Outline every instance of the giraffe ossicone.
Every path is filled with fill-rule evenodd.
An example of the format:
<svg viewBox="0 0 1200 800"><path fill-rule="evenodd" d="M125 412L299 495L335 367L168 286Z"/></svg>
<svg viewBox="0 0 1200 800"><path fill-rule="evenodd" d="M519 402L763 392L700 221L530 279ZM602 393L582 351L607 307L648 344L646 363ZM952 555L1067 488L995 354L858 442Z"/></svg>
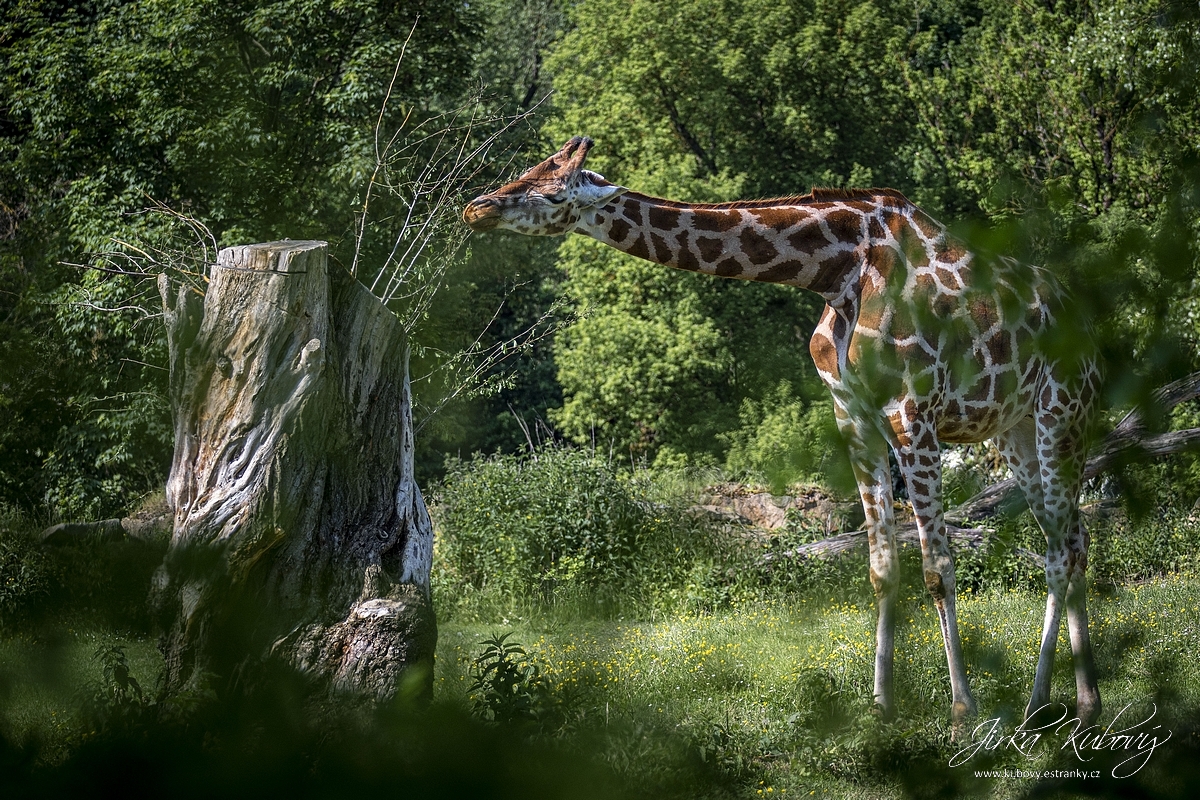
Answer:
<svg viewBox="0 0 1200 800"><path fill-rule="evenodd" d="M950 676L953 720L957 726L975 713L957 621L954 564L943 517L939 444L995 440L1046 537L1048 594L1036 673L1027 716L1048 703L1054 651L1065 609L1073 654L1079 718L1090 724L1101 707L1089 637L1086 598L1088 536L1078 512L1088 429L1100 380L1090 345L1082 341L1076 353L1042 345L1064 324L1063 293L1049 274L1006 258L980 259L897 191L886 189L816 190L804 196L714 204L691 204L650 197L621 187L583 168L592 140L574 136L559 151L512 182L473 200L462 213L474 231L504 229L527 235L583 234L636 257L677 268L724 277L792 285L819 293L827 303L810 343L810 355L833 397L837 423L847 445L866 516L871 576L878 606L874 698L885 716L894 713L893 675L898 569L887 446L893 449L912 502L920 539L925 583L937 607Z"/></svg>

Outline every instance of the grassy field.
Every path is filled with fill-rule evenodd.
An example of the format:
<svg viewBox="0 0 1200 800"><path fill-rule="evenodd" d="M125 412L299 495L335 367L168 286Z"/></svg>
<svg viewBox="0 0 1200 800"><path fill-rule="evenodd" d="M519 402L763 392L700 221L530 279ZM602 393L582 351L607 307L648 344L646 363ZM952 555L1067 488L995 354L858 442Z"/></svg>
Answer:
<svg viewBox="0 0 1200 800"><path fill-rule="evenodd" d="M1033 787L1034 780L976 778L975 770L1096 770L1103 757L1088 765L1047 745L1033 749L1031 759L1012 751L988 758L984 752L953 770L946 765L961 747L950 741L947 670L935 613L925 597L910 587L897 637L898 720L886 725L868 715L873 659L873 611L870 605L813 596L788 604L741 605L718 613L653 622L596 621L541 616L495 624L446 624L441 630L436 691L442 699L470 703L471 665L487 635L503 629L524 645L551 703L562 707L552 720L561 736L573 728L606 729L601 756L634 779L647 779L671 765L653 761L669 740L718 765L733 782L728 788L737 796L890 797L922 791L909 785L913 770L934 772L936 786L1000 797L1022 796ZM1200 705L1200 581L1180 577L1107 591L1092 597L1092 620L1107 722L1128 703L1141 720L1157 702L1156 724L1177 724ZM963 596L960 605L962 630L981 722L998 716L1009 731L1018 723L1033 677L1044 598L1028 590ZM1074 680L1064 631L1054 678L1053 701L1073 704ZM1158 789L1172 789L1166 775L1146 769L1140 776ZM646 741L646 758L629 757L629 736Z"/></svg>
<svg viewBox="0 0 1200 800"><path fill-rule="evenodd" d="M547 742L602 765L637 795L666 796L875 798L929 795L1019 797L1057 785L1066 796L1151 789L1169 796L1184 796L1196 775L1173 768L1181 755L1196 750L1194 713L1200 704L1200 579L1179 576L1094 594L1092 620L1107 722L1129 704L1124 720L1138 722L1157 704L1154 720L1175 739L1150 755L1147 766L1131 778L1113 780L1114 753L1093 753L1089 762L1058 749L1063 737L1049 737L1027 755L1011 750L978 754L953 769L948 763L965 745L950 740L946 670L935 613L922 593L909 586L897 638L898 719L886 724L870 715L873 613L870 604L816 595L787 603L738 604L719 612L652 621L603 619L547 610L518 619L442 624L435 681L435 704L465 709L479 700L472 670L486 638L502 631L524 646L527 690L535 701L527 718L500 721L518 737ZM152 640L93 626L36 638L20 635L0 639L5 735L11 742L39 736L50 747L42 756L60 757L86 737L80 701L103 683L96 649L114 644L124 646L132 673L149 688L162 664ZM979 723L997 716L1006 731L1016 727L1032 679L1043 598L1025 590L967 595L959 603L969 666L980 710ZM980 777L978 771L1100 770L1102 780L1037 782L1030 777ZM1058 658L1052 700L1071 704L1075 687L1068 657ZM1059 653L1070 652L1064 634Z"/></svg>
<svg viewBox="0 0 1200 800"><path fill-rule="evenodd" d="M1099 581L1088 600L1106 725L1138 735L1141 748L1072 749L1069 729L1045 728L1035 741L1017 734L1033 677L1045 595L1035 574L1014 569L1011 549L959 561L965 587L959 598L960 625L981 726L951 738L947 671L935 612L920 579L919 556L903 548L896 679L898 716L887 723L871 714L874 608L862 552L835 563L799 562L762 572L762 553L779 551L787 542L757 544L751 553L661 505L634 500L623 506L603 506L613 526L578 544L629 568L629 579L592 594L562 577L549 599L514 592L554 585L535 573L505 594L469 591L472 560L443 558L433 707L424 711L391 708L365 719L318 700L286 677L250 704L186 708L155 700L154 686L162 665L144 602L161 549L94 544L42 552L8 538L9 560L36 576L22 607L12 587L8 607L26 610L0 624L0 797L7 774L27 776L12 797L67 796L107 775L113 790L125 788L122 770L152 766L146 786L189 789L192 796L287 784L295 796L321 797L406 783L421 786L420 796L620 798L1194 796L1200 786L1200 590L1191 517L1132 523L1122 537L1102 532L1095 553ZM1055 669L1049 722L1072 712L1074 679L1064 630ZM552 543L563 510L552 508L512 552L533 553L532 544ZM145 693L141 700L116 690L114 646ZM1158 570L1154 580L1111 580L1137 571ZM538 510L519 496L512 504L526 520ZM568 512L593 521L601 516L582 506ZM520 530L506 517L496 531ZM471 534L484 541L491 531L478 526Z"/></svg>

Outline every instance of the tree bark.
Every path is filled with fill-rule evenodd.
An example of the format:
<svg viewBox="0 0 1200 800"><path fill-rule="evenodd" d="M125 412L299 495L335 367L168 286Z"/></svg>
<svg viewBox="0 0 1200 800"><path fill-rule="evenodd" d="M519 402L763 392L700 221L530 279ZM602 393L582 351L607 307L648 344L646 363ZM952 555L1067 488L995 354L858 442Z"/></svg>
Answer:
<svg viewBox="0 0 1200 800"><path fill-rule="evenodd" d="M152 598L162 624L168 689L177 690L215 678L232 680L264 660L280 659L338 689L386 701L404 684L428 695L437 629L430 601L431 523L413 473L413 436L405 335L396 317L343 269L329 266L325 242L284 241L222 249L203 297L193 288L159 277L168 338L175 449L166 493L174 525L168 552L156 575Z"/></svg>

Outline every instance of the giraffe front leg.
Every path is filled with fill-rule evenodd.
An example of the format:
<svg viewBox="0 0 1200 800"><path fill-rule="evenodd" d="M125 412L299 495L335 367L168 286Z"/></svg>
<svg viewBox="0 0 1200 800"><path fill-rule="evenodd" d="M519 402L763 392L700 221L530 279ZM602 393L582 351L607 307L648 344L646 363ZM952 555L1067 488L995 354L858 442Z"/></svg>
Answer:
<svg viewBox="0 0 1200 800"><path fill-rule="evenodd" d="M839 428L847 445L864 512L870 552L870 578L876 595L877 617L875 664L873 698L880 715L889 720L895 713L893 686L894 652L894 636L899 582L898 561L894 532L894 515L892 503L891 479L885 440L872 426L853 422L841 408L835 406Z"/></svg>
<svg viewBox="0 0 1200 800"><path fill-rule="evenodd" d="M936 605L949 670L952 698L951 717L955 736L959 735L966 721L976 713L976 704L970 689L957 620L954 560L948 544L943 514L940 454L934 424L918 419L902 421L902 429L897 432L897 460L909 492L920 538L925 584Z"/></svg>

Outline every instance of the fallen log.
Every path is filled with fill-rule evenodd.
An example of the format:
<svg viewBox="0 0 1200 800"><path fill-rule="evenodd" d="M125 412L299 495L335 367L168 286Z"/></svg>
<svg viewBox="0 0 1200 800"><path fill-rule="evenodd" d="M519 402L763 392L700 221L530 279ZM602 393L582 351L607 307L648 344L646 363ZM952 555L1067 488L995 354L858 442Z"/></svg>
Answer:
<svg viewBox="0 0 1200 800"><path fill-rule="evenodd" d="M815 542L808 543L764 556L764 564L779 559L806 558L832 558L867 545L867 530L857 530L837 534ZM947 535L957 550L980 548L984 543L986 535L994 532L989 528L969 528L947 523ZM898 525L895 534L898 543L919 547L919 536L915 523ZM1016 553L1031 564L1040 569L1044 567L1044 557L1025 548L1016 548Z"/></svg>

